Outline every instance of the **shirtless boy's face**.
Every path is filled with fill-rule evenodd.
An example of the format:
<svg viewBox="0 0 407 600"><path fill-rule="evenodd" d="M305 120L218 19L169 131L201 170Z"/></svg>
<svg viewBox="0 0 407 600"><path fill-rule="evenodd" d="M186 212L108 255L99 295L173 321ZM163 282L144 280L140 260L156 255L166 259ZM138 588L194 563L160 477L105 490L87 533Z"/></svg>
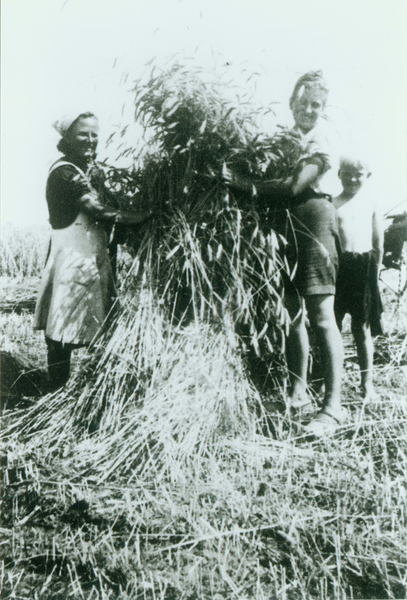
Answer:
<svg viewBox="0 0 407 600"><path fill-rule="evenodd" d="M339 177L341 181L343 189L345 193L353 196L359 191L366 180L370 175L367 169L363 165L359 164L343 164L339 171Z"/></svg>
<svg viewBox="0 0 407 600"><path fill-rule="evenodd" d="M295 122L298 128L305 133L313 129L319 118L324 114L326 97L324 93L317 87L307 87L303 86L298 91L291 103L291 108Z"/></svg>

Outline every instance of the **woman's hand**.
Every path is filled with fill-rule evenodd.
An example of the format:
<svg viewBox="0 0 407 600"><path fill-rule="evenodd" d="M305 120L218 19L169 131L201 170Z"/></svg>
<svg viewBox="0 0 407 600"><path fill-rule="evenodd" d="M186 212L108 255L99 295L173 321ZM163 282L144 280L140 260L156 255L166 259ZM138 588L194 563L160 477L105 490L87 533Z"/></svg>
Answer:
<svg viewBox="0 0 407 600"><path fill-rule="evenodd" d="M151 207L147 211L139 212L119 212L116 217L115 220L116 223L128 224L129 225L133 224L137 224L149 218L153 215L154 211Z"/></svg>

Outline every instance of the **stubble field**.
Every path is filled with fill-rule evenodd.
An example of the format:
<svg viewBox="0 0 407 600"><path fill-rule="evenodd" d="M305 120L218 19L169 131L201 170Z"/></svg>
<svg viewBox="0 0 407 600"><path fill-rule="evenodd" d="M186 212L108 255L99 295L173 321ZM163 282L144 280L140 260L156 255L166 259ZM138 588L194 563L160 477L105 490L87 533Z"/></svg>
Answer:
<svg viewBox="0 0 407 600"><path fill-rule="evenodd" d="M386 335L376 340L375 365L376 401L364 402L359 393L356 354L349 333L345 333L345 367L343 401L351 417L332 439L308 440L300 425L307 415L267 414L255 387L250 383L243 353L230 330L195 322L183 328L163 324L158 307L150 307L148 298L137 298L137 308L126 308L116 327L123 330L123 346L96 347L97 359L82 351L77 354L68 391L46 396L45 346L42 334L32 330L33 302L47 248L47 232L9 230L1 237L1 278L0 347L2 354L2 476L0 589L3 598L54 600L77 599L244 600L255 599L308 600L405 598L406 440L405 433L406 399L405 273L392 270L382 274ZM140 312L144 310L154 315L149 332L136 332ZM266 399L279 400L284 390L275 388Z"/></svg>

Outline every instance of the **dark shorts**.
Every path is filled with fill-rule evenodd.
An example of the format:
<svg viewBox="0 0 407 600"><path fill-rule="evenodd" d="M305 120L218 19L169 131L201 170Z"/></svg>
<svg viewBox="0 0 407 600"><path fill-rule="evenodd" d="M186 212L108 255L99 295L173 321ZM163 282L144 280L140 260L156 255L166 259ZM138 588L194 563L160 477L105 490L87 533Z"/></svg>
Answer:
<svg viewBox="0 0 407 600"><path fill-rule="evenodd" d="M319 197L312 197L289 209L286 213L283 231L281 220L278 230L287 239L286 256L291 276L285 280L286 293L296 293L302 296L313 295L335 295L336 280L338 267L339 238L336 212L329 198L325 196Z"/></svg>
<svg viewBox="0 0 407 600"><path fill-rule="evenodd" d="M377 279L377 265L373 250L362 254L350 252L346 252L341 255L340 259L335 300L335 315L338 326L341 331L343 318L347 313L358 322L369 325L373 336L382 335L381 316L383 309Z"/></svg>

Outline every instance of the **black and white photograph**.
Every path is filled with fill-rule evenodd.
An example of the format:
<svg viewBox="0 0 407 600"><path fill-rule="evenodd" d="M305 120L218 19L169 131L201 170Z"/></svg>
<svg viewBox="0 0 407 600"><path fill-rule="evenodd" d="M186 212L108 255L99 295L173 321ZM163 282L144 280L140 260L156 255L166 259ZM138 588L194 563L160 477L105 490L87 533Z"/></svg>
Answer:
<svg viewBox="0 0 407 600"><path fill-rule="evenodd" d="M399 600L406 598L407 400L407 4L400 0L4 0L1 4L0 443L0 598L22 600Z"/></svg>

